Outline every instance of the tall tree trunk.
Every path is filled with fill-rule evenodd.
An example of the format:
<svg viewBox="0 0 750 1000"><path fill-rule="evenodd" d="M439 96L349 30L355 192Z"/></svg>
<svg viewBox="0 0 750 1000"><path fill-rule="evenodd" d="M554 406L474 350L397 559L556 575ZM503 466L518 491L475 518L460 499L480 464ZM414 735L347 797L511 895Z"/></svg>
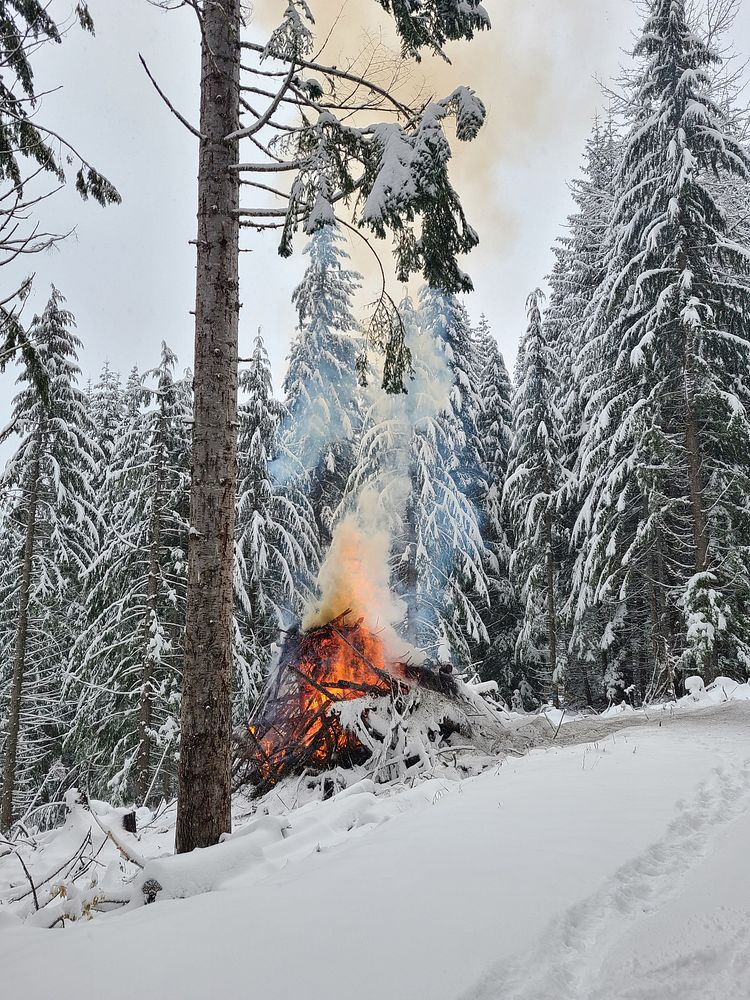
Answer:
<svg viewBox="0 0 750 1000"><path fill-rule="evenodd" d="M593 699L588 671L585 660L580 661L580 667L582 672L584 689L584 694L587 707L594 708Z"/></svg>
<svg viewBox="0 0 750 1000"><path fill-rule="evenodd" d="M238 334L239 174L230 167L238 162L238 142L225 139L239 129L240 0L216 0L203 6L198 227L194 385L194 419L189 554L176 847L180 853L217 843L222 834L231 830L230 772L232 665L232 586L236 479Z"/></svg>
<svg viewBox="0 0 750 1000"><path fill-rule="evenodd" d="M559 686L555 678L557 666L557 630L555 592L555 562L553 544L553 518L551 512L547 511L545 515L545 528L547 555L547 604L549 665L554 705L559 708Z"/></svg>
<svg viewBox="0 0 750 1000"><path fill-rule="evenodd" d="M22 698L26 659L31 583L32 576L38 501L38 487L40 471L39 444L31 467L28 491L26 534L20 571L19 607L10 705L3 771L3 787L0 805L0 831L7 832L12 825Z"/></svg>
<svg viewBox="0 0 750 1000"><path fill-rule="evenodd" d="M659 537L655 543L655 552L652 562L651 572L652 580L650 587L652 645L654 661L654 680L651 686L651 695L660 692L663 684L670 696L675 697L675 686L674 673L670 656L670 647L664 586L665 575Z"/></svg>

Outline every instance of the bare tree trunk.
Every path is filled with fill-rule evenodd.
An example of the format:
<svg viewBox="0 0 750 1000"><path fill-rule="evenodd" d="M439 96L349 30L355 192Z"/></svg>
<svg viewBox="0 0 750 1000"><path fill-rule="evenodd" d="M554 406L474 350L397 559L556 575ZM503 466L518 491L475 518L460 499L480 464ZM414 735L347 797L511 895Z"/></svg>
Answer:
<svg viewBox="0 0 750 1000"><path fill-rule="evenodd" d="M236 475L237 419L239 200L238 174L230 169L238 160L238 143L225 138L239 129L240 0L215 0L203 7L199 184L194 385L195 392L189 554L176 847L180 853L217 843L221 835L231 829L230 771L232 666L232 586Z"/></svg>
<svg viewBox="0 0 750 1000"><path fill-rule="evenodd" d="M553 521L552 514L548 511L545 515L545 527L547 554L547 605L548 629L549 665L554 705L559 708L559 686L555 678L557 666L557 630L555 592L555 563L553 545Z"/></svg>
<svg viewBox="0 0 750 1000"><path fill-rule="evenodd" d="M592 694L588 672L585 661L581 661L581 667L583 679L585 700L587 706L592 708L594 707Z"/></svg>
<svg viewBox="0 0 750 1000"><path fill-rule="evenodd" d="M7 832L13 823L13 810L24 676L25 672L31 583L32 575L38 501L38 487L40 471L39 443L31 468L27 510L26 534L20 573L19 609L7 736L5 746L2 798L0 805L0 831Z"/></svg>

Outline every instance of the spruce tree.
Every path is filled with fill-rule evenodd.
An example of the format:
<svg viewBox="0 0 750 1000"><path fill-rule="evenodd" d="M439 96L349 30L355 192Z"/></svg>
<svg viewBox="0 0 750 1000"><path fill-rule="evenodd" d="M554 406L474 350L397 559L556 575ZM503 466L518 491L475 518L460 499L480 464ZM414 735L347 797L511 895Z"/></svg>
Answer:
<svg viewBox="0 0 750 1000"><path fill-rule="evenodd" d="M14 402L12 426L21 439L0 480L3 513L1 530L4 554L0 582L0 671L4 708L2 715L2 796L0 806L0 829L7 832L20 808L25 806L59 759L69 711L61 696L63 668L79 612L76 605L80 575L86 570L96 546L98 520L92 483L100 457L84 394L78 387L77 351L82 344L74 332L74 317L64 308L62 295L55 288L41 317L35 317L29 329L45 372L45 393L25 369L19 380L22 387Z"/></svg>
<svg viewBox="0 0 750 1000"><path fill-rule="evenodd" d="M110 363L106 361L96 382L91 388L89 407L97 438L97 442L105 458L105 464L111 458L124 417L124 401L120 375L111 368Z"/></svg>
<svg viewBox="0 0 750 1000"><path fill-rule="evenodd" d="M66 691L78 706L68 744L76 753L90 789L119 801L134 799L142 804L151 794L170 794L174 791L179 727L179 698L183 649L188 531L187 514L191 396L189 376L175 378L176 355L163 343L159 366L140 378L133 371L123 396L123 417L115 437L106 472L98 494L103 517L99 551L87 575L85 610L87 623L71 652Z"/></svg>
<svg viewBox="0 0 750 1000"><path fill-rule="evenodd" d="M516 547L511 559L511 573L522 599L523 620L516 648L516 656L525 679L540 697L551 693L556 704L563 661L558 639L560 527L557 511L558 497L563 482L561 416L556 404L557 390L557 360L547 341L541 311L542 293L538 290L528 298L528 326L519 348L513 404L514 437L502 501L512 521Z"/></svg>
<svg viewBox="0 0 750 1000"><path fill-rule="evenodd" d="M479 407L476 423L476 439L480 460L483 489L480 499L481 526L487 555L487 575L489 591L489 603L483 613L487 634L487 648L480 651L482 678L497 680L505 697L510 698L514 689L514 653L520 610L515 590L510 581L510 561L513 548L513 535L506 513L502 508L502 497L513 439L512 386L503 358L486 318L482 316L473 341L473 367L472 379L477 391Z"/></svg>
<svg viewBox="0 0 750 1000"><path fill-rule="evenodd" d="M482 535L477 500L485 493L477 442L478 397L472 378L472 334L466 311L454 297L425 288L420 297L421 310L418 314L409 298L400 303L407 344L413 352L415 370L407 395L391 397L377 395L369 409L358 460L347 493L354 502L364 495L373 500L394 537L393 556L394 587L406 603L405 637L433 657L468 669L478 646L486 648L488 637L481 612L490 601L487 574L488 555Z"/></svg>
<svg viewBox="0 0 750 1000"><path fill-rule="evenodd" d="M594 356L586 381L587 431L582 447L582 474L591 482L578 527L580 607L596 602L608 606L611 628L624 623L647 630L655 669L652 690L674 691L682 672L698 670L709 676L748 664L746 506L750 428L746 382L750 293L748 247L732 236L708 176L749 178L750 162L710 91L711 71L718 59L687 23L684 0L652 0L636 53L641 62L635 89L635 115L625 143L608 246L607 271L592 312L589 352Z"/></svg>
<svg viewBox="0 0 750 1000"><path fill-rule="evenodd" d="M305 250L309 262L302 281L293 294L293 300L298 312L299 326L292 344L285 381L286 413L283 425L284 449L292 455L296 469L302 467L309 478L310 498L323 547L330 543L334 520L354 464L354 455L362 425L360 395L356 372L356 360L361 347L357 321L352 311L352 299L359 287L362 276L346 268L348 255L342 245L343 240L336 227L328 226L315 233ZM284 474L281 464L276 472Z"/></svg>
<svg viewBox="0 0 750 1000"><path fill-rule="evenodd" d="M287 474L282 485L273 480L270 469L283 467L288 474L294 470L294 458L284 450L279 429L289 415L283 405L273 399L270 366L262 339L257 336L250 366L240 376L241 399L238 456L238 490L235 586L237 635L236 652L235 712L238 722L246 721L249 707L266 679L281 628L299 621L303 603L310 592L317 569L319 550L312 507L297 483L305 477Z"/></svg>
<svg viewBox="0 0 750 1000"><path fill-rule="evenodd" d="M586 146L582 177L573 181L570 187L576 210L569 217L567 234L558 240L554 248L555 264L549 279L551 294L545 317L545 329L559 365L556 402L562 418L563 464L568 474L563 482L558 504L559 523L565 540L560 557L560 579L561 621L568 644L568 663L566 673L566 694L570 700L591 705L601 697L608 652L603 649L607 619L598 606L586 607L577 617L574 581L576 552L572 537L587 487L580 474L580 450L585 428L584 412L585 408L584 388L587 363L596 363L597 358L587 354L588 317L606 270L606 240L612 210L619 143L611 117L602 124L597 118Z"/></svg>

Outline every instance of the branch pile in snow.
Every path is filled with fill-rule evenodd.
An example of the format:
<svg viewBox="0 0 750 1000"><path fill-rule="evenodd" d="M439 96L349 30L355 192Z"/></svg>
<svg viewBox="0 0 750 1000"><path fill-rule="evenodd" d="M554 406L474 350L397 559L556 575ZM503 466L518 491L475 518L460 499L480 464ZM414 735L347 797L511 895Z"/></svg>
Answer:
<svg viewBox="0 0 750 1000"><path fill-rule="evenodd" d="M494 753L504 738L505 711L453 674L450 667L387 661L382 641L360 620L350 624L346 613L325 626L304 633L292 632L286 642L277 670L246 733L238 737L235 770L235 787L250 785L261 795L291 775L326 773L334 769L364 766L378 780L402 779L413 773L438 767L442 757L459 751L486 755Z"/></svg>

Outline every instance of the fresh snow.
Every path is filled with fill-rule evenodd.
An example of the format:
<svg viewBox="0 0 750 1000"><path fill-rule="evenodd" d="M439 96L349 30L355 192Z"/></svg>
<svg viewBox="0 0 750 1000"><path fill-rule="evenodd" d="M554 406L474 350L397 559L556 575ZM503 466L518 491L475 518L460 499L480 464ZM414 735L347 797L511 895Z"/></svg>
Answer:
<svg viewBox="0 0 750 1000"><path fill-rule="evenodd" d="M564 746L551 739L522 757L509 756L481 775L461 782L428 779L411 788L379 789L365 780L329 800L246 821L223 845L178 858L156 857L136 879L157 878L164 888L155 905L144 907L137 891L128 911L115 911L50 931L23 925L11 906L0 908L0 968L7 995L33 1000L72 1000L105 992L112 999L258 995L267 1000L304 996L309 1000L379 1000L386 996L406 1000L691 1000L746 1000L750 978L750 895L747 884L747 845L750 840L750 686L730 682L701 689L667 709L561 726L567 740L599 734L597 742ZM81 840L86 814L75 809L64 829L47 835L43 850L24 856L36 878L60 865ZM173 831L166 815L141 834L138 852L148 857L168 852ZM0 894L8 899L8 882L23 887L25 879L14 857L0 860ZM111 844L99 856L111 865L103 880L114 889L121 865Z"/></svg>

